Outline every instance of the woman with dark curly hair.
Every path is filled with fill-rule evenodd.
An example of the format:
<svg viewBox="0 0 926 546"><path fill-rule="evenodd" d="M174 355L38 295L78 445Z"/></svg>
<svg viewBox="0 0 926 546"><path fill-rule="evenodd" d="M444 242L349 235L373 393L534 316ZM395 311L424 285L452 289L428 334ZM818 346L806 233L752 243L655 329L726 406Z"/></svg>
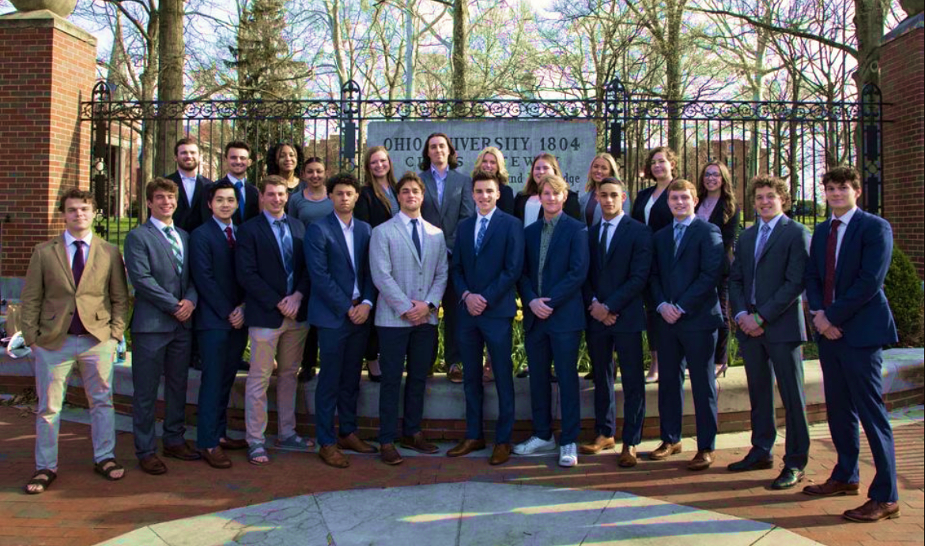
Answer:
<svg viewBox="0 0 926 546"><path fill-rule="evenodd" d="M298 175L301 171L304 160L302 148L289 142L280 142L269 149L267 157L267 175L279 175L286 180L288 192L291 194L301 188L301 182Z"/></svg>
<svg viewBox="0 0 926 546"><path fill-rule="evenodd" d="M695 212L699 218L714 224L720 228L726 258L723 262L722 272L717 289L723 321L723 325L719 328L715 350L715 377L725 374L728 364L727 348L729 335L728 296L728 280L734 245L738 231L741 213L736 201L729 170L723 163L714 160L709 162L702 168L698 181L698 202Z"/></svg>

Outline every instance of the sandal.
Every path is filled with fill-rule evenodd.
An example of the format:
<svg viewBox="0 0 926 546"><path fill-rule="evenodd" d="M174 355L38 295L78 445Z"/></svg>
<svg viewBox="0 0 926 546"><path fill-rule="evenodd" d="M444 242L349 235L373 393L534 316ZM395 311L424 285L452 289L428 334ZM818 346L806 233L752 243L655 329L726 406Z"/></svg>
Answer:
<svg viewBox="0 0 926 546"><path fill-rule="evenodd" d="M269 464L270 462L269 456L263 444L255 444L248 447L248 462L254 465L261 466ZM258 460L261 458L266 460Z"/></svg>
<svg viewBox="0 0 926 546"><path fill-rule="evenodd" d="M47 469L41 469L34 473L31 480L26 484L25 491L28 494L39 494L45 492L55 480L57 476L55 472ZM30 490L29 487L34 485L40 486L40 489L36 490Z"/></svg>
<svg viewBox="0 0 926 546"><path fill-rule="evenodd" d="M114 458L107 458L95 464L94 471L110 481L117 481L122 479L125 475L124 473L118 477L114 477L113 473L119 470L124 470L124 467L117 462Z"/></svg>
<svg viewBox="0 0 926 546"><path fill-rule="evenodd" d="M296 434L294 434L288 438L282 439L278 438L274 443L274 448L287 451L298 451L303 452L308 451L315 446L314 442L302 438Z"/></svg>

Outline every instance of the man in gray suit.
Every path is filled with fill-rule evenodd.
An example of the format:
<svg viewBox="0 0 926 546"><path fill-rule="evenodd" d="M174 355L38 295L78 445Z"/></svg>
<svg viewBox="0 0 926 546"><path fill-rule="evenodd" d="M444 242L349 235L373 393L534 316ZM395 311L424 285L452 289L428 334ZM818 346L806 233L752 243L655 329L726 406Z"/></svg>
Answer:
<svg viewBox="0 0 926 546"><path fill-rule="evenodd" d="M783 470L771 485L771 489L788 489L803 479L810 443L805 407L801 345L806 338L801 299L804 272L808 257L807 245L809 234L805 227L783 215L782 211L790 206L790 191L785 181L768 176L758 176L751 181L751 194L759 217L755 224L741 234L735 253L729 283L730 301L739 330L736 335L740 341L745 364L751 407L752 448L745 458L728 466L731 471L770 469L773 465L772 451L776 435L773 382L776 378L786 414L786 440Z"/></svg>
<svg viewBox="0 0 926 546"><path fill-rule="evenodd" d="M379 437L382 461L392 466L404 461L393 444L397 436L399 399L403 365L407 360L407 375L405 389L402 446L424 453L437 453L438 447L425 439L421 429L426 379L437 347L437 307L446 288L448 279L447 250L444 236L439 229L421 218L421 203L426 197L425 185L415 173L407 172L395 186L401 212L373 230L369 250L372 281L379 291L375 315L375 321L381 346L380 425Z"/></svg>
<svg viewBox="0 0 926 546"><path fill-rule="evenodd" d="M457 226L460 221L473 215L475 209L473 200L471 178L453 171L459 164L456 151L448 136L441 133L433 133L426 139L420 164L422 170L420 176L425 186L424 200L421 206L421 214L425 221L443 231L447 250L453 252ZM452 282L448 282L442 303L444 310L444 361L448 365L447 376L452 382L462 383L462 374L461 357L456 338L458 298Z"/></svg>
<svg viewBox="0 0 926 546"><path fill-rule="evenodd" d="M189 237L186 232L174 226L172 216L177 206L178 187L172 180L156 178L146 184L146 197L151 216L147 222L129 232L123 245L128 276L135 291L134 311L130 324L133 348L132 368L133 384L133 429L136 453L143 471L153 475L164 474L168 467L156 456L155 407L161 374L164 378L165 417L163 425L163 455L184 460L198 460L201 456L184 440L186 392L192 340L192 315L197 302L197 293L190 276Z"/></svg>

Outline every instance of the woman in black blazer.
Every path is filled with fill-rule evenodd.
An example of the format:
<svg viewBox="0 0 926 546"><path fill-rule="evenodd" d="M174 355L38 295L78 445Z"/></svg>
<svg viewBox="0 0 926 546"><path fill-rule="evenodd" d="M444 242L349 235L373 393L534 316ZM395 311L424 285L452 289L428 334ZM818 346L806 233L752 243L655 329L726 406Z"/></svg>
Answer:
<svg viewBox="0 0 926 546"><path fill-rule="evenodd" d="M391 160L385 147L381 146L375 146L368 149L364 156L364 184L354 210L354 216L360 220L368 223L374 228L391 219L399 210L395 192L396 181ZM381 378L381 373L378 360L379 350L378 339L375 328L371 327L365 357L367 364L367 374L369 379L374 382L379 382Z"/></svg>
<svg viewBox="0 0 926 546"><path fill-rule="evenodd" d="M698 193L698 203L696 207L696 215L700 218L714 224L720 228L726 258L723 262L722 272L717 289L724 324L718 330L717 341L715 349L715 377L725 374L728 364L727 346L730 332L728 310L728 280L734 245L739 229L741 213L736 201L729 169L722 163L715 160L707 163L702 169L697 183Z"/></svg>
<svg viewBox="0 0 926 546"><path fill-rule="evenodd" d="M529 176L521 192L514 198L514 215L524 223L525 227L542 217L543 211L539 205L538 182L545 174L555 174L562 177L562 171L555 156L548 153L541 153L533 159ZM563 210L567 215L576 219L582 221L578 196L577 192L569 190ZM537 207L537 216L525 222L525 211L529 203L535 203Z"/></svg>
<svg viewBox="0 0 926 546"><path fill-rule="evenodd" d="M479 154L476 159L470 178L473 179L479 170L496 175L499 183L499 196L496 206L504 212L510 215L514 215L514 205L515 199L513 190L509 185L509 174L506 167L505 159L501 151L497 147L490 146L483 149Z"/></svg>
<svg viewBox="0 0 926 546"><path fill-rule="evenodd" d="M678 164L676 153L670 148L662 146L650 150L644 166L644 175L646 179L654 180L655 184L638 192L634 200L631 214L632 218L649 226L654 234L672 223L673 216L668 204L668 194L667 189L673 180ZM656 347L656 316L655 305L660 302L653 302L647 292L643 293L647 311L647 339L651 354L651 365L645 380L649 383L658 382L658 361Z"/></svg>

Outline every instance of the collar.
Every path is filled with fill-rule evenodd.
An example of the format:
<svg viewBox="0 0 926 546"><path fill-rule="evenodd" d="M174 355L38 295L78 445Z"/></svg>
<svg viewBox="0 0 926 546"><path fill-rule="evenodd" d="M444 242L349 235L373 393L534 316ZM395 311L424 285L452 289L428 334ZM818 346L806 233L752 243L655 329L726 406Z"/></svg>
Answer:
<svg viewBox="0 0 926 546"><path fill-rule="evenodd" d="M760 220L759 223L760 234L761 232L761 226L767 224L772 232L783 215L783 213L780 213L774 217L774 218L767 222Z"/></svg>
<svg viewBox="0 0 926 546"><path fill-rule="evenodd" d="M441 171L432 164L430 171L435 178L436 179L445 180L449 173L449 164L445 167L443 171Z"/></svg>
<svg viewBox="0 0 926 546"><path fill-rule="evenodd" d="M484 216L478 213L478 210L477 213L477 219L481 221L482 217L483 218L487 219L490 223L494 214L497 209L497 205L487 214Z"/></svg>
<svg viewBox="0 0 926 546"><path fill-rule="evenodd" d="M404 212L400 211L398 215L403 223L406 228L413 219L405 214ZM418 224L421 225L422 223L422 219L419 215L419 217L413 220L418 220Z"/></svg>
<svg viewBox="0 0 926 546"><path fill-rule="evenodd" d="M87 245L88 249L92 241L93 235L92 230L87 232L89 233L85 237L81 239L77 239L66 230L64 233L65 244L69 247L76 241L79 240L83 241Z"/></svg>
<svg viewBox="0 0 926 546"><path fill-rule="evenodd" d="M681 221L676 220L678 219L673 218L673 229L678 225L684 225L686 228L690 226L695 217L694 213L692 215L688 217L685 220Z"/></svg>
<svg viewBox="0 0 926 546"><path fill-rule="evenodd" d="M149 219L155 227L159 230L163 232L165 227L170 227L176 231L176 227L172 223L169 225L161 221L153 216L152 215Z"/></svg>
<svg viewBox="0 0 926 546"><path fill-rule="evenodd" d="M611 225L616 227L618 225L625 215L623 210L611 220L606 220L602 216L601 223L603 224L608 223Z"/></svg>
<svg viewBox="0 0 926 546"><path fill-rule="evenodd" d="M246 177L242 179L238 179L233 175L229 173L226 176L232 184L236 184L238 182L246 183Z"/></svg>
<svg viewBox="0 0 926 546"><path fill-rule="evenodd" d="M543 219L544 225L549 225L554 228L555 228L559 220L562 217L563 213L561 210L560 214L559 212L555 217L548 221L544 215Z"/></svg>
<svg viewBox="0 0 926 546"><path fill-rule="evenodd" d="M196 181L198 177L198 174L194 174L192 177L190 176L185 175L183 172L178 169L178 173L181 179L184 180L192 181Z"/></svg>
<svg viewBox="0 0 926 546"><path fill-rule="evenodd" d="M340 224L342 231L353 231L354 224L353 222L353 218L351 218L351 220L350 224L345 224L336 213L335 217L339 224Z"/></svg>
<svg viewBox="0 0 926 546"><path fill-rule="evenodd" d="M831 220L835 220L838 219L843 225L847 225L851 220L858 209L857 206L851 209L844 214L840 217L836 217L835 213L831 216Z"/></svg>
<svg viewBox="0 0 926 546"><path fill-rule="evenodd" d="M279 220L287 224L288 217L285 213L279 218L274 217L265 210L261 211L272 227L275 221Z"/></svg>
<svg viewBox="0 0 926 546"><path fill-rule="evenodd" d="M236 227L234 224L233 220L230 219L229 223L227 224L223 222L213 215L212 217L213 219L223 232L228 227L232 227L234 232Z"/></svg>

